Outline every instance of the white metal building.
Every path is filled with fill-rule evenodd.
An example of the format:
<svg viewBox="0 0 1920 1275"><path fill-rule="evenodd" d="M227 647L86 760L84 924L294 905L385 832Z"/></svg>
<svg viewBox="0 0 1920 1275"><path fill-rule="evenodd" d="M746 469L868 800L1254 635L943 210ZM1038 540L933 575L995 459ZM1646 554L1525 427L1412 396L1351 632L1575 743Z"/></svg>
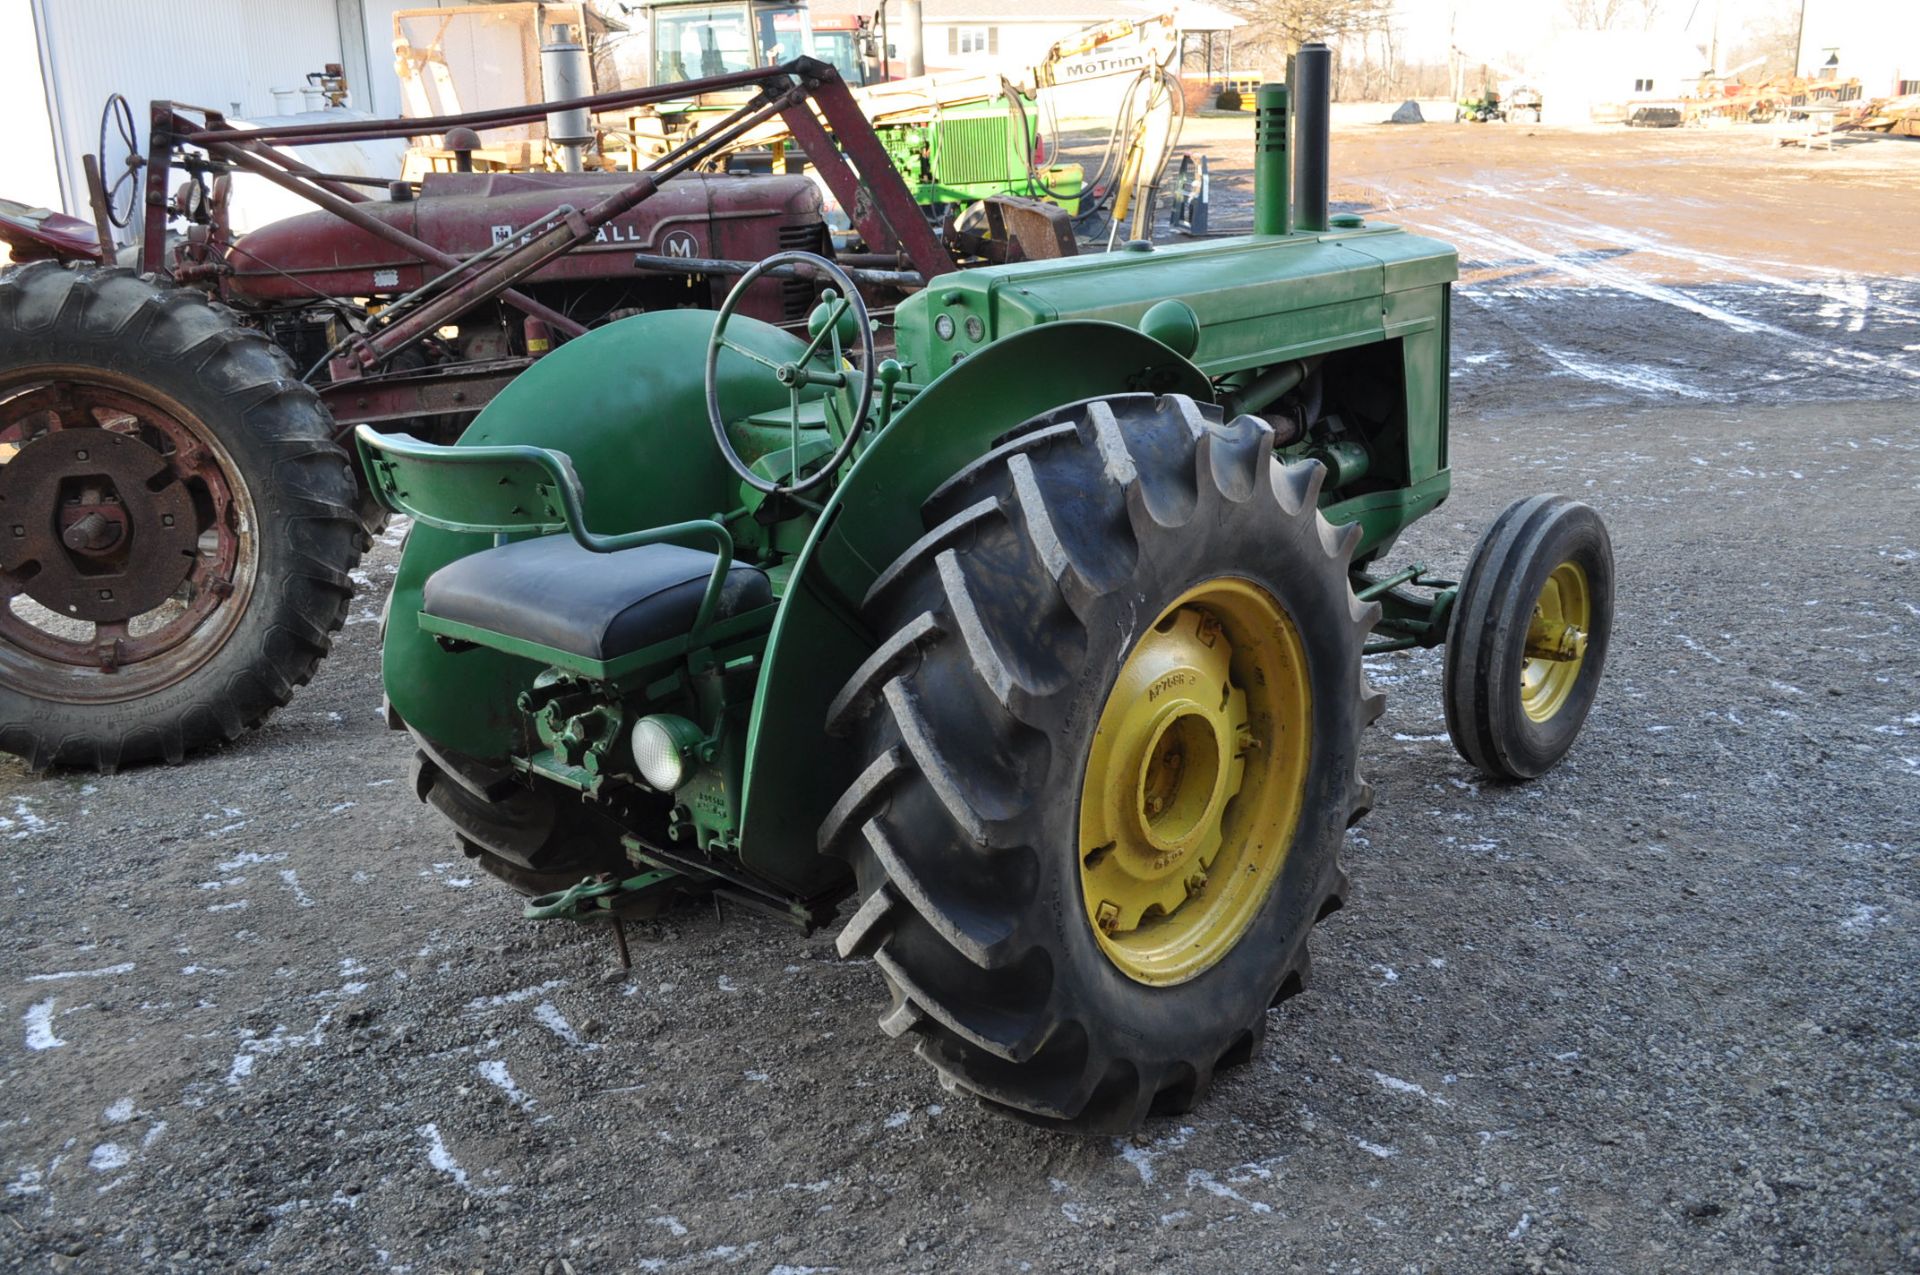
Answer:
<svg viewBox="0 0 1920 1275"><path fill-rule="evenodd" d="M354 106L379 115L400 114L400 87L394 71L394 14L397 10L455 6L461 0L0 0L0 106L9 125L0 138L0 197L53 208L90 220L80 156L96 149L103 104L116 91L130 99L140 139L145 140L147 103L168 97L255 119L275 114L274 89L299 89L329 62L343 66Z"/></svg>
<svg viewBox="0 0 1920 1275"><path fill-rule="evenodd" d="M1693 91L1701 75L1708 70L1706 53L1687 35L1664 31L1605 31L1567 31L1551 44L1541 63L1544 123L1570 125L1619 122L1638 104L1672 101Z"/></svg>

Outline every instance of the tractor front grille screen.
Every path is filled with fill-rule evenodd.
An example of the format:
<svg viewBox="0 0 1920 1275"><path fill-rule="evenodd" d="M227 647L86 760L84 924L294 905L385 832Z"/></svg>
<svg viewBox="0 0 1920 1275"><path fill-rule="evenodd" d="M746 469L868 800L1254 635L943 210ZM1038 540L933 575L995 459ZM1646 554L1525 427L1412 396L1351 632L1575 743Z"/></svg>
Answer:
<svg viewBox="0 0 1920 1275"><path fill-rule="evenodd" d="M1024 165L1014 150L1009 118L1004 115L968 118L943 117L936 134L938 140L935 161L935 177L944 185L957 186L981 183L1005 182L1010 172L1019 171ZM1021 168L1009 168L1010 159Z"/></svg>
<svg viewBox="0 0 1920 1275"><path fill-rule="evenodd" d="M789 278L782 281L782 314L786 322L800 322L806 318L813 304L816 285L809 279ZM780 251L798 250L819 254L824 250L823 223L802 223L782 226L777 233Z"/></svg>

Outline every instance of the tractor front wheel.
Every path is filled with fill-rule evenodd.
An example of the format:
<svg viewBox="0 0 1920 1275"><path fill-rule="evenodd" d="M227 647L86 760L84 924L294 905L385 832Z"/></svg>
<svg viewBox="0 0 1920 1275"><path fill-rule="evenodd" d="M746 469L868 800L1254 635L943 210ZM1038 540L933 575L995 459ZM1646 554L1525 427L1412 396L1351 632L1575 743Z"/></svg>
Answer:
<svg viewBox="0 0 1920 1275"><path fill-rule="evenodd" d="M1559 762L1571 748L1596 697L1609 642L1614 602L1613 560L1609 536L1599 515L1589 506L1562 496L1540 495L1515 502L1502 513L1478 543L1454 605L1446 647L1443 698L1449 733L1461 757L1492 777L1517 780L1535 778Z"/></svg>
<svg viewBox="0 0 1920 1275"><path fill-rule="evenodd" d="M72 269L43 261L0 273L0 748L24 756L34 768L65 765L107 770L149 760L179 761L194 748L235 737L256 724L309 679L344 619L361 544L352 467L319 400L275 346L200 294L117 269Z"/></svg>
<svg viewBox="0 0 1920 1275"><path fill-rule="evenodd" d="M1228 423L1186 398L1133 395L1072 405L1037 419L946 483L922 509L929 531L879 576L863 607L882 643L835 699L828 728L855 736L865 766L823 825L822 846L852 861L863 901L838 938L843 955L871 954L893 995L882 1029L910 1039L947 1085L1033 1121L1081 1130L1125 1130L1198 1101L1218 1069L1252 1056L1272 1005L1305 985L1308 933L1346 894L1337 854L1345 830L1371 800L1357 773L1359 731L1382 707L1361 674L1361 648L1378 610L1355 601L1346 572L1358 530L1333 527L1317 514L1318 464L1277 465L1269 426L1247 415Z"/></svg>

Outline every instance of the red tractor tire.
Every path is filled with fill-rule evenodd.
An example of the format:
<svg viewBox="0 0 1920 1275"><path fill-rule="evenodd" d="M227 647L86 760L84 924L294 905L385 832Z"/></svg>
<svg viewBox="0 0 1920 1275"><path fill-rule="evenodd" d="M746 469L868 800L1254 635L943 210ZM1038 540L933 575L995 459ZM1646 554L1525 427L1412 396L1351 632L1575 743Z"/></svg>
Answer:
<svg viewBox="0 0 1920 1275"><path fill-rule="evenodd" d="M202 294L122 269L72 268L42 261L0 272L0 749L20 755L35 769L66 766L105 771L147 761L179 762L196 749L235 738L261 722L310 679L345 617L363 541L352 461L334 439L333 419L281 350Z"/></svg>

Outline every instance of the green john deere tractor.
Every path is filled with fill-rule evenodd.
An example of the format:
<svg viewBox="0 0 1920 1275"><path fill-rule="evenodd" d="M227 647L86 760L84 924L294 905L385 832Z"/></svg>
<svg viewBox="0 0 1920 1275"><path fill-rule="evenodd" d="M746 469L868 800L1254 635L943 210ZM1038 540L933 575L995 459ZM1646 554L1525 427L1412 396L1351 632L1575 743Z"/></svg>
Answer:
<svg viewBox="0 0 1920 1275"><path fill-rule="evenodd" d="M386 620L384 677L392 717L418 740L416 785L482 867L532 896L529 915L590 920L642 914L677 894L710 893L811 926L836 923L841 954L873 959L890 998L880 1019L956 1088L1021 1118L1077 1129L1120 1130L1196 1102L1217 1070L1251 1056L1273 1005L1305 985L1308 932L1348 891L1336 852L1371 798L1359 772L1361 732L1384 705L1363 676L1363 654L1445 643L1447 721L1462 755L1495 777L1537 776L1567 752L1593 700L1606 652L1613 597L1609 538L1591 508L1553 495L1518 502L1492 525L1459 585L1379 566L1400 532L1446 498L1450 247L1326 212L1324 87L1305 91L1296 154L1302 197L1290 223L1285 89L1260 90L1255 233L1241 238L962 270L938 276L896 309L884 359L854 281L825 259L785 253L751 272L802 267L833 281L801 336L722 310L645 313L588 333L533 365L449 448L363 430L359 446L384 500L415 518Z"/></svg>

